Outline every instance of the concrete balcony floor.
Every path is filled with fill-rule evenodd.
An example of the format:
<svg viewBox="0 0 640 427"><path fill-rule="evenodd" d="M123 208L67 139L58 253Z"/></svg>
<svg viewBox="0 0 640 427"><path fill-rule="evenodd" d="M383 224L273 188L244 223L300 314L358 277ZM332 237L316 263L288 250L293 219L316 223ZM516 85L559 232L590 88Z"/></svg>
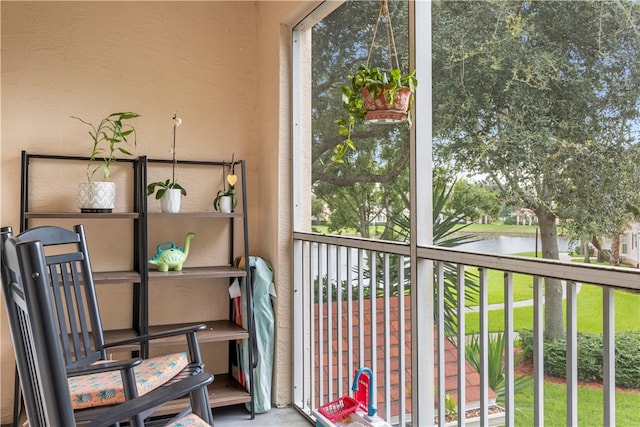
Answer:
<svg viewBox="0 0 640 427"><path fill-rule="evenodd" d="M276 427L308 427L313 424L296 410L291 407L281 408L273 408L269 411L262 414L256 414L255 419L251 420L249 414L243 405L218 408L214 408L213 412L214 416L214 423L215 427Z"/></svg>

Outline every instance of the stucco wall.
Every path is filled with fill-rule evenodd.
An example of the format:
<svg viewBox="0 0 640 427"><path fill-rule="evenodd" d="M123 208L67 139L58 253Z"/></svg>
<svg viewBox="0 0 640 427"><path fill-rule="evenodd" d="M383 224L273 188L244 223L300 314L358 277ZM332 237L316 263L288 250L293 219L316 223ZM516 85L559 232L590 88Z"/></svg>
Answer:
<svg viewBox="0 0 640 427"><path fill-rule="evenodd" d="M170 157L171 116L175 110L184 119L177 138L178 157L189 159L230 159L232 154L247 161L248 209L251 254L263 256L275 265L278 292L275 403L289 404L291 392L290 315L290 117L289 42L290 27L318 2L1 2L2 125L0 146L1 224L19 227L19 159L21 150L37 153L76 155L87 155L89 147L85 128L68 116L76 114L93 122L112 112L122 110L136 111L143 116L136 120L139 141L135 153L164 158ZM14 367L4 308L1 317L1 423L8 423L11 417ZM60 198L74 199L77 183L82 178L75 170L59 168L45 187L53 189L53 197L44 190L36 196L44 206L60 204ZM118 301L117 293L105 292L103 307ZM186 186L198 186L198 178L185 173ZM94 260L107 258L108 252L97 249L91 253Z"/></svg>

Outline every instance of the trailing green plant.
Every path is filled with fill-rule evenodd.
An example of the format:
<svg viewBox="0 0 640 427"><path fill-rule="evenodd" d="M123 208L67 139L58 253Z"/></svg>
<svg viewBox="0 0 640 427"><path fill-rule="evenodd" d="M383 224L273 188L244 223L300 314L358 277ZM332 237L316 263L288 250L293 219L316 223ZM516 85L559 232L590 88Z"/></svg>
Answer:
<svg viewBox="0 0 640 427"><path fill-rule="evenodd" d="M384 70L378 67L369 68L362 63L355 74L349 76L351 84L342 87L342 104L347 116L334 120L337 125L339 135L345 137L344 141L335 147L332 162L343 162L343 158L348 149L355 150L355 145L352 139L352 133L356 124L365 119L367 113L361 89L366 89L375 100L384 91L389 92L385 98L389 105L392 105L398 91L404 87L411 91L406 122L409 128L412 124L411 108L413 105L415 92L418 82L414 71L408 74L403 74L400 69L396 68L389 70Z"/></svg>
<svg viewBox="0 0 640 427"><path fill-rule="evenodd" d="M162 198L168 189L180 189L182 195L186 197L187 193L186 190L175 180L175 170L177 165L176 152L176 135L177 127L182 124L181 118L177 117L177 111L173 117L174 123L173 127L172 150L172 178L165 181L158 181L148 184L147 189L147 196L152 195L157 190L155 197L158 200Z"/></svg>
<svg viewBox="0 0 640 427"><path fill-rule="evenodd" d="M237 202L237 197L235 189L232 187L228 188L230 189L225 189L219 190L213 202L213 205L215 210L219 210L220 206L220 199L224 196L230 196L232 200L232 209L236 208Z"/></svg>
<svg viewBox="0 0 640 427"><path fill-rule="evenodd" d="M446 393L445 398L445 414L448 415L453 415L457 414L457 403L450 393Z"/></svg>
<svg viewBox="0 0 640 427"><path fill-rule="evenodd" d="M93 181L94 175L101 169L103 173L104 179L108 181L111 176L109 168L111 164L116 161L115 153L119 153L124 155L131 156L132 154L121 145L129 142L127 137L133 136L133 145L137 146L137 135L134 126L129 123L124 122L139 117L139 114L132 112L119 112L113 113L102 119L97 126L77 116L70 116L91 127L89 134L91 138L92 148L87 167L87 178L89 182Z"/></svg>
<svg viewBox="0 0 640 427"><path fill-rule="evenodd" d="M640 331L622 331L615 334L615 358L616 386L628 388L640 388ZM580 332L578 336L578 380L591 382L602 380L603 372L603 340L601 334L585 333ZM544 338L544 370L546 375L562 378L566 378L566 340L551 340ZM524 357L533 361L533 331L528 329L519 332L521 345Z"/></svg>
<svg viewBox="0 0 640 427"><path fill-rule="evenodd" d="M497 394L497 401L500 405L504 403L505 387L505 380L506 376L504 363L503 363L505 352L505 341L503 332L492 334L489 335L488 348L488 381L489 387ZM465 346L465 353L467 361L475 368L477 372L481 372L480 345L480 337L475 334ZM518 377L514 379L514 393L518 393L532 385L531 379L526 377ZM517 365L524 355L522 353L514 359L514 366Z"/></svg>
<svg viewBox="0 0 640 427"><path fill-rule="evenodd" d="M220 206L220 201L222 197L227 196L231 197L232 203L231 210L235 209L237 202L237 196L234 187L237 178L236 178L234 170L235 165L234 160L234 155L232 155L231 161L229 165L230 169L229 174L223 180L223 189L218 191L216 196L213 202L213 206L215 210L219 210ZM225 169L225 166L223 166L223 174ZM230 186L227 189L227 184Z"/></svg>

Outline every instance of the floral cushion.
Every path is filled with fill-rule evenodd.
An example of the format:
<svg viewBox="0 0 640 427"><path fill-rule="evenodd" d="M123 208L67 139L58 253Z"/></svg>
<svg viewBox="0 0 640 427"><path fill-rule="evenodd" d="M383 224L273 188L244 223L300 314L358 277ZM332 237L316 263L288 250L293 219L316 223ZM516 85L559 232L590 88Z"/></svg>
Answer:
<svg viewBox="0 0 640 427"><path fill-rule="evenodd" d="M78 409L107 405L124 402L125 400L120 371L112 371L69 378L68 380L73 408ZM157 388L168 381L185 368L188 364L187 354L182 352L145 359L142 363L134 368L137 386L138 394L143 395Z"/></svg>
<svg viewBox="0 0 640 427"><path fill-rule="evenodd" d="M210 427L208 424L195 414L190 414L184 417L183 417L177 421L171 423L166 426L167 427Z"/></svg>

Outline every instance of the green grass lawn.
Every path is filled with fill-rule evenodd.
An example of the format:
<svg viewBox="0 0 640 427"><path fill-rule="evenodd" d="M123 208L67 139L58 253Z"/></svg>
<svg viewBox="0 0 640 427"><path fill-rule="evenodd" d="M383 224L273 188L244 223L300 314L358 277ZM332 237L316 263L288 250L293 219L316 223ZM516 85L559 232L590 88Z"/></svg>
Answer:
<svg viewBox="0 0 640 427"><path fill-rule="evenodd" d="M593 285L583 285L578 295L578 329L583 332L602 333L602 320L603 312L601 288ZM615 291L615 301L616 327L617 331L640 329L640 295L621 291ZM532 328L533 322L533 307L516 307L514 311L514 330ZM489 314L489 330L493 332L504 330L504 310L491 310ZM466 334L479 333L479 313L467 313L465 317L466 325Z"/></svg>
<svg viewBox="0 0 640 427"><path fill-rule="evenodd" d="M537 226L533 225L510 225L499 223L494 223L490 224L468 224L463 230L463 232L480 233L509 234L534 234L535 236ZM563 232L563 228L559 226L558 232L561 236Z"/></svg>
<svg viewBox="0 0 640 427"><path fill-rule="evenodd" d="M343 229L337 232L333 232L329 233L329 227L326 225L312 225L312 231L318 233L326 234L347 235L357 235L359 234L357 230L353 228L349 228ZM385 228L383 225L379 225L375 226L370 226L369 229L370 236L374 237L381 235Z"/></svg>
<svg viewBox="0 0 640 427"><path fill-rule="evenodd" d="M488 300L489 304L493 304L502 303L504 300L504 273L497 270L489 270L488 275ZM533 295L533 281L532 276L520 274L513 274L513 297L514 301L532 299ZM479 275L477 267L470 267L466 270L475 275Z"/></svg>
<svg viewBox="0 0 640 427"><path fill-rule="evenodd" d="M503 234L518 233L526 233L535 234L536 230L536 226L534 225L529 226L525 225L505 225L501 223L494 223L490 224L470 224L466 226L463 230L464 232L481 233L499 233Z"/></svg>
<svg viewBox="0 0 640 427"><path fill-rule="evenodd" d="M602 318L603 314L602 291L600 287L593 285L583 284L578 295L578 327L580 331L596 333L602 333ZM616 331L640 330L640 295L621 291L615 291ZM490 269L488 280L488 298L489 304L498 304L504 302L503 272ZM527 275L513 274L513 286L514 302L533 298L533 279ZM533 322L533 307L516 307L514 311L514 330L532 328ZM504 330L504 310L492 310L489 314L489 330L495 332ZM466 334L479 332L479 313L466 313ZM519 256L534 257L534 252L515 254ZM473 274L478 274L478 270L474 268L468 268ZM582 259L575 259L577 263ZM566 315L566 304L564 310Z"/></svg>
<svg viewBox="0 0 640 427"><path fill-rule="evenodd" d="M517 225L506 225L499 223L495 223L491 224L468 224L461 232L468 233L481 233L504 234L531 234L535 235L537 226L531 225L533 226ZM320 233L328 233L328 225L322 224L312 226L313 231ZM376 226L370 226L370 232L372 236L376 233L380 234L384 229L384 225L380 225ZM345 234L350 235L358 233L356 229L344 229L340 232L332 234ZM561 229L558 230L559 234L561 234Z"/></svg>
<svg viewBox="0 0 640 427"><path fill-rule="evenodd" d="M544 426L566 426L566 385L552 383L547 381L544 386ZM578 425L590 426L603 425L603 394L602 390L585 387L579 387L578 394ZM618 426L640 426L640 394L632 392L616 392L616 421ZM515 395L515 404L518 409L515 415L515 425L524 426L533 426L533 386Z"/></svg>

